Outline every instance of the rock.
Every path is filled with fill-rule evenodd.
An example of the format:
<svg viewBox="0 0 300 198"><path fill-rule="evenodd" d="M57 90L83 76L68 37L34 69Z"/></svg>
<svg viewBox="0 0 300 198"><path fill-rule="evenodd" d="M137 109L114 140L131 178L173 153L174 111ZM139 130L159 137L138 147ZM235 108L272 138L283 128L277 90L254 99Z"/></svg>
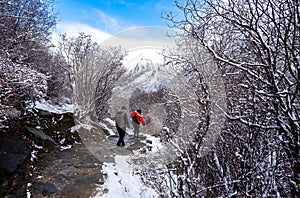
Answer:
<svg viewBox="0 0 300 198"><path fill-rule="evenodd" d="M30 144L27 140L19 139L16 137L7 137L0 141L0 183L1 188L0 189L0 197L26 197L25 191L27 183L26 179L29 172L29 160L31 151L30 148Z"/></svg>
<svg viewBox="0 0 300 198"><path fill-rule="evenodd" d="M146 148L144 147L140 149L139 152L142 153L146 153Z"/></svg>
<svg viewBox="0 0 300 198"><path fill-rule="evenodd" d="M146 136L144 135L139 135L138 138L139 139L145 140L146 138Z"/></svg>
<svg viewBox="0 0 300 198"><path fill-rule="evenodd" d="M48 111L40 110L36 110L39 115L44 116L53 116L53 113Z"/></svg>
<svg viewBox="0 0 300 198"><path fill-rule="evenodd" d="M144 147L147 145L145 143L141 142L135 142L135 143L127 147L127 149L132 151L133 150L139 150L139 149Z"/></svg>
<svg viewBox="0 0 300 198"><path fill-rule="evenodd" d="M27 131L31 133L34 137L32 137L33 140L43 146L46 151L51 150L53 150L57 144L55 142L51 137L46 134L41 130L26 126ZM36 140L37 139L39 140Z"/></svg>
<svg viewBox="0 0 300 198"><path fill-rule="evenodd" d="M45 134L42 130L33 128L26 126L25 128L30 132L36 136L36 137L41 139L45 141L50 141L54 143L56 142L49 136Z"/></svg>
<svg viewBox="0 0 300 198"><path fill-rule="evenodd" d="M72 178L69 176L65 174L59 174L58 176L63 178L67 180L71 180Z"/></svg>
<svg viewBox="0 0 300 198"><path fill-rule="evenodd" d="M90 153L88 149L82 144L75 144L72 148L62 151L56 150L51 153L46 153L42 160L38 163L40 168L33 172L32 181L28 181L33 184L30 190L31 194L35 197L70 197L74 198L85 197L91 197L91 196L99 185L102 185L104 180L101 170L102 170L102 163Z"/></svg>
<svg viewBox="0 0 300 198"><path fill-rule="evenodd" d="M29 156L30 152L30 143L24 140L19 139L14 137L9 137L5 139L4 140L0 148L0 169L1 169L6 172L11 173L15 172L17 168L20 164L23 164L25 159Z"/></svg>
<svg viewBox="0 0 300 198"><path fill-rule="evenodd" d="M87 177L80 178L75 180L75 184L78 185L84 185L97 184L101 178L101 173L97 173L97 172L91 175L85 176ZM92 169L90 168L86 168L86 170Z"/></svg>
<svg viewBox="0 0 300 198"><path fill-rule="evenodd" d="M109 135L108 138L114 140L118 139L119 137L119 135Z"/></svg>
<svg viewBox="0 0 300 198"><path fill-rule="evenodd" d="M151 135L157 138L161 136L161 134L159 133L156 133L154 134Z"/></svg>
<svg viewBox="0 0 300 198"><path fill-rule="evenodd" d="M58 190L54 184L47 182L37 182L39 183L35 183L34 186L37 189L42 192L43 196L48 196L46 197L51 196L49 195L57 192L58 192Z"/></svg>
<svg viewBox="0 0 300 198"><path fill-rule="evenodd" d="M110 135L109 129L108 131L106 128L102 127L102 129L106 135Z"/></svg>
<svg viewBox="0 0 300 198"><path fill-rule="evenodd" d="M148 151L151 151L153 147L151 146L147 146Z"/></svg>
<svg viewBox="0 0 300 198"><path fill-rule="evenodd" d="M134 135L129 134L125 136L125 140L126 139L131 141L135 139Z"/></svg>
<svg viewBox="0 0 300 198"><path fill-rule="evenodd" d="M146 143L151 144L152 144L152 141L150 140L146 140Z"/></svg>
<svg viewBox="0 0 300 198"><path fill-rule="evenodd" d="M97 197L95 196L99 197L102 197L109 192L109 189L107 188L102 188L104 189L99 188L98 187L97 192L93 193L95 194L90 197Z"/></svg>
<svg viewBox="0 0 300 198"><path fill-rule="evenodd" d="M45 111L36 111L34 115L32 114L25 117L18 117L18 119L10 122L7 128L3 129L0 138L0 197L25 197L28 189L27 185L31 182L32 186L37 182L42 182L37 187L45 188L43 192L39 192L38 190L31 192L32 187L29 188L30 191L34 197L46 197L42 193L47 194L51 194L50 197L55 197L56 193L60 195L60 197L64 197L60 189L63 183L74 181L74 177L67 172L62 172L56 175L57 171L52 165L49 169L50 174L48 175L46 181L41 181L40 176L44 175L34 175L44 167L44 160L48 159L58 152L60 144L67 146L76 145L75 143L82 142L77 132L71 132L71 127L74 126L73 114L71 113L57 114ZM85 165L78 164L79 169L83 168L88 170L92 169L96 169L94 163L90 163L86 168ZM58 180L62 180L62 183L56 184L55 182L47 180L51 175L55 175ZM90 194L94 187L90 187L90 185L82 185L83 189L86 189L87 194ZM74 164L72 161L68 161L69 166L66 164L61 165L67 168ZM96 174L86 179L95 182ZM32 149L34 149L34 161L30 161ZM74 191L74 185L70 185L70 193ZM84 163L86 163L91 160L84 160ZM59 193L57 192L57 187L59 187ZM72 158L77 155L73 154ZM78 194L77 190L74 195ZM36 196L35 191L39 194ZM60 159L58 163L62 163ZM82 180L84 184L86 181ZM40 178L37 180L34 178Z"/></svg>

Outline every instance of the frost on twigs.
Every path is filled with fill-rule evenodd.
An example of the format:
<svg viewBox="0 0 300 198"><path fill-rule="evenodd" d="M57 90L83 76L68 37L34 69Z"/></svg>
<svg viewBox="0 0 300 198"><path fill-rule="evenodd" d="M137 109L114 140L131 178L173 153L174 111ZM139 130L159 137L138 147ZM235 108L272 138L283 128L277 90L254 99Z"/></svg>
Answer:
<svg viewBox="0 0 300 198"><path fill-rule="evenodd" d="M125 52L119 47L100 46L100 45L92 41L91 36L81 33L76 37L67 37L67 35L62 35L58 46L60 54L65 60L69 66L68 69L70 76L73 94L72 95L72 102L74 106L74 119L76 126L76 128L83 142L92 153L98 158L102 156L96 153L103 148L109 148L104 142L106 135L99 122L101 120L107 117L108 111L108 102L110 98L117 79L123 74L124 70L121 63Z"/></svg>
<svg viewBox="0 0 300 198"><path fill-rule="evenodd" d="M1 123L3 127L7 121L12 119L16 119L21 116L27 113L32 107L32 103L37 100L41 99L46 96L47 88L47 76L38 72L37 71L26 66L13 63L7 59L0 58L0 102L1 100L0 109Z"/></svg>

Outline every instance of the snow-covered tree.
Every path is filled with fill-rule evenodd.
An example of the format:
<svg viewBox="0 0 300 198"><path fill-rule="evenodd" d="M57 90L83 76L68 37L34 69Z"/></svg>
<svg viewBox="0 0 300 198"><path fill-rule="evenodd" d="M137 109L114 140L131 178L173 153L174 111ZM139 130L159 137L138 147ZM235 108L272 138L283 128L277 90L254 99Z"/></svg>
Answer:
<svg viewBox="0 0 300 198"><path fill-rule="evenodd" d="M59 50L61 54L65 59L67 63L70 67L69 70L71 78L73 93L73 104L75 105L76 117L79 119L86 119L88 115L93 120L101 119L107 112L108 106L108 101L111 95L111 92L115 85L119 77L123 74L124 70L121 63L125 53L119 48L107 48L92 42L91 37L82 33L77 38L67 38L66 35L62 35L62 40L59 46Z"/></svg>
<svg viewBox="0 0 300 198"><path fill-rule="evenodd" d="M34 105L34 101L41 99L45 97L47 92L47 76L25 66L13 63L12 61L8 59L0 58L0 122L0 128L9 126L13 121L21 118L31 112L31 110Z"/></svg>
<svg viewBox="0 0 300 198"><path fill-rule="evenodd" d="M0 4L0 53L1 57L6 57L17 63L25 63L32 67L38 68L47 62L42 62L44 53L49 48L50 35L53 28L56 24L56 14L52 9L53 1L51 0L16 0L12 1L2 0Z"/></svg>
<svg viewBox="0 0 300 198"><path fill-rule="evenodd" d="M59 103L61 99L58 97L62 95L68 81L67 73L61 58L55 55L51 50L51 33L56 24L57 16L53 8L53 0L48 0L44 1L38 0L27 0L5 1L0 1L0 56L4 59L8 59L17 64L25 66L42 73L48 76L47 80L49 86L47 91L48 99L52 100L56 103Z"/></svg>
<svg viewBox="0 0 300 198"><path fill-rule="evenodd" d="M169 72L173 79L165 89L163 99L166 109L165 126L161 135L165 146L157 156L150 156L150 158L138 159L138 161L145 161L145 164L157 164L153 166L137 168L147 184L151 185L162 194L167 194L173 197L191 197L196 196L196 191L199 186L199 179L194 179L201 176L198 168L202 166L196 162L206 155L213 145L220 133L221 128L224 122L224 107L225 92L224 87L215 63L212 59L211 55L205 51L202 47L192 40L182 38L178 43L178 47L174 52L166 51L165 56ZM158 183L149 180L149 178L157 178ZM214 112L214 115L209 115L210 112ZM160 167L156 171L154 167Z"/></svg>
<svg viewBox="0 0 300 198"><path fill-rule="evenodd" d="M259 197L276 197L287 196L296 197L299 193L299 104L299 41L299 4L295 1L264 1L260 0L246 1L230 0L226 1L194 0L188 0L182 3L176 1L176 5L183 14L174 16L170 13L165 16L174 27L178 28L179 44L178 56L173 54L171 63L175 65L182 65L176 70L182 72L188 72L187 79L181 84L186 84L188 89L178 86L184 93L176 92L184 115L184 98L200 99L198 104L190 101L194 118L194 130L186 130L189 138L176 137L170 140L166 150L174 157L164 161L160 160L161 156L155 158L161 166L155 170L151 168L145 169L143 176L151 180L146 182L165 194L174 197L244 197L248 196ZM224 83L226 92L226 108L220 107L226 114L227 119L222 130L216 131L219 138L213 138L215 142L212 146L204 142L209 128L213 123L211 118L216 115L213 98L222 79ZM214 60L223 78L215 79L214 83L207 83L206 68L211 68L209 61L202 61L209 60ZM152 182L151 178L159 178L159 184ZM183 115L182 124L187 124ZM178 135L185 130L179 129ZM161 155L168 155L164 151ZM182 15L184 18L175 18ZM150 175L144 173L148 171Z"/></svg>
<svg viewBox="0 0 300 198"><path fill-rule="evenodd" d="M186 146L188 152L181 154L175 167L178 177L177 183L180 196L280 196L288 194L295 197L299 192L299 68L299 4L295 1L263 1L259 0L249 1L209 1L188 0L183 3L176 2L177 6L183 13L183 18L177 19L171 13L166 16L171 22L173 26L180 29L180 35L187 40L191 40L211 54L223 76L227 95L227 123L212 151L202 158L191 153L199 153L199 148L190 145ZM179 153L186 150L178 148Z"/></svg>
<svg viewBox="0 0 300 198"><path fill-rule="evenodd" d="M70 77L69 70L70 66L68 65L67 64L65 60L59 53L55 52L48 52L50 53L44 55L48 58L46 58L48 61L48 67L43 67L42 72L43 73L45 73L48 77L47 83L48 85L47 95L49 102L53 103L54 104L62 104L66 103L70 104L72 103L71 98L72 100L72 91Z"/></svg>

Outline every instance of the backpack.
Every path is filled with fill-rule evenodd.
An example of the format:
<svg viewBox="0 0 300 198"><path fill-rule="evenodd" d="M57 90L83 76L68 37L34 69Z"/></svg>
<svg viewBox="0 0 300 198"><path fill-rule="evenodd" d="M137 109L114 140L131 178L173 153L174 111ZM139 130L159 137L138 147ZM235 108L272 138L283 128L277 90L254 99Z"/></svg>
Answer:
<svg viewBox="0 0 300 198"><path fill-rule="evenodd" d="M136 123L137 124L139 124L138 119L136 114L132 119L132 121Z"/></svg>

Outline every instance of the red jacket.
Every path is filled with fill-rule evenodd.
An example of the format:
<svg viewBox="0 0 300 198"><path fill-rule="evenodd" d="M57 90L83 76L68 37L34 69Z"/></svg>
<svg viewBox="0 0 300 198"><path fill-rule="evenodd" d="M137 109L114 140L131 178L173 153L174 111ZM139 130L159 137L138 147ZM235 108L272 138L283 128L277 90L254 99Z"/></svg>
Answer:
<svg viewBox="0 0 300 198"><path fill-rule="evenodd" d="M133 112L130 116L130 118L132 118L136 116L137 117L137 121L140 123L141 122L144 126L145 124L145 122L143 118L142 114L141 114L138 112Z"/></svg>

